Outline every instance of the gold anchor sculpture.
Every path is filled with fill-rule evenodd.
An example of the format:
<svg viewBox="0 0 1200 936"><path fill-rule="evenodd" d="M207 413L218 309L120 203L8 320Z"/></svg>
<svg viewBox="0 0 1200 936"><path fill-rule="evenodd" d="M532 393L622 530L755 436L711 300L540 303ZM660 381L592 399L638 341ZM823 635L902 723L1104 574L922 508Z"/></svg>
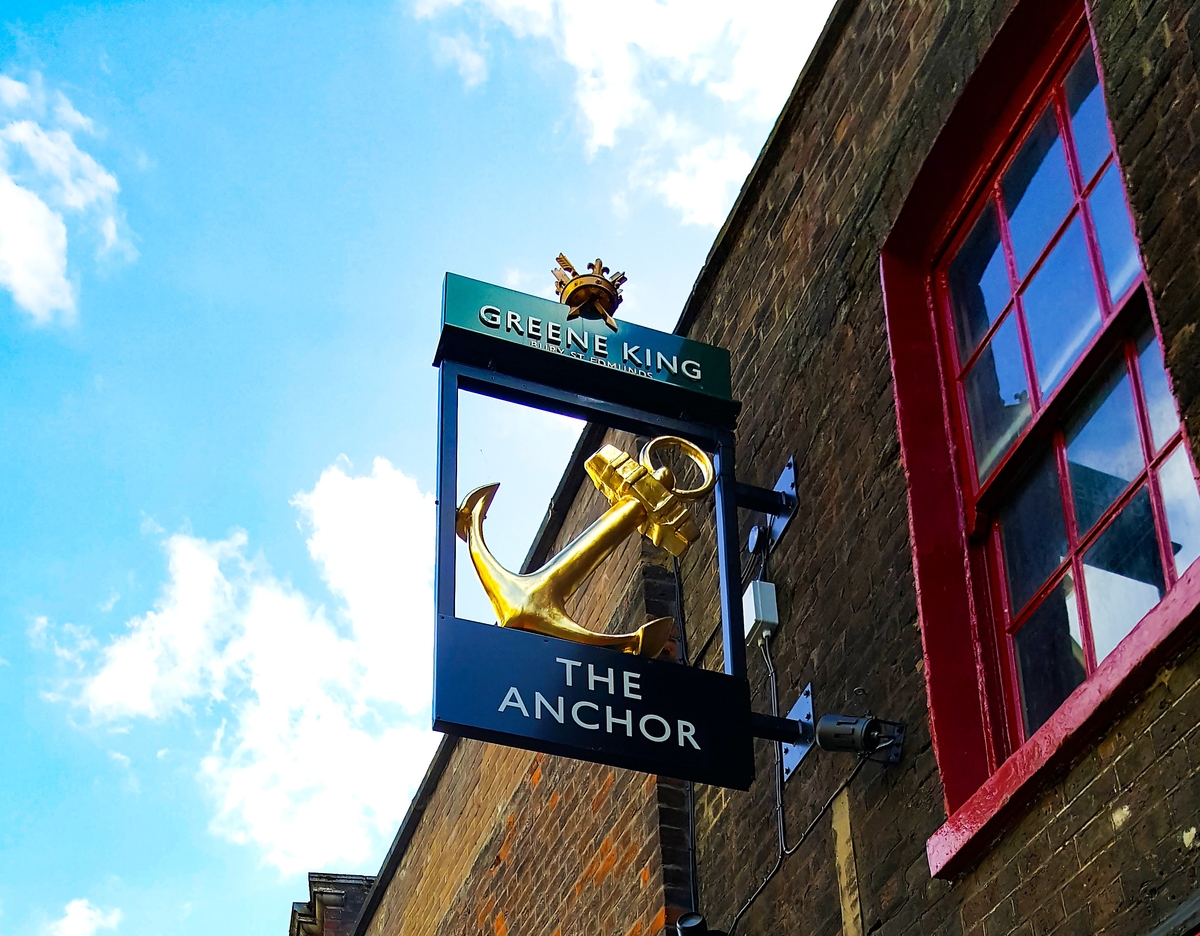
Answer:
<svg viewBox="0 0 1200 936"><path fill-rule="evenodd" d="M565 602L608 555L636 530L677 558L684 553L701 532L687 505L711 492L715 482L713 463L706 453L686 440L675 436L660 436L645 444L638 459L607 443L584 463L588 475L612 506L541 569L529 574L514 574L502 566L490 552L483 537L483 521L500 485L490 484L471 491L456 512L456 534L467 543L471 559L500 625L582 643L611 648L648 657L658 656L670 638L673 623L670 617L652 619L632 634L608 635L591 631L574 622L565 610ZM675 476L667 466L653 467L653 455L666 446L677 447L697 465L703 477L698 488L677 490Z"/></svg>

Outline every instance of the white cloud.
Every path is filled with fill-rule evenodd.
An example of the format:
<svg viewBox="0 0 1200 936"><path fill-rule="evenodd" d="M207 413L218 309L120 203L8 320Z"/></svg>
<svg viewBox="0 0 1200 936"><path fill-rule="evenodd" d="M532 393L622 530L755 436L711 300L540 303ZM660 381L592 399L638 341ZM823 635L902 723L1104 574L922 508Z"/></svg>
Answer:
<svg viewBox="0 0 1200 936"><path fill-rule="evenodd" d="M488 74L487 60L469 37L462 33L452 36L440 36L436 38L434 45L435 56L441 65L455 65L464 84L468 89L486 81Z"/></svg>
<svg viewBox="0 0 1200 936"><path fill-rule="evenodd" d="M389 660L385 667L369 667L367 689L373 697L397 702L409 713L426 708L431 693L432 628L432 553L434 509L433 496L421 493L415 482L391 466L386 459L376 457L370 477L350 478L339 464L325 471L312 491L300 494L293 500L312 529L307 548L332 590L342 597L358 648L366 661Z"/></svg>
<svg viewBox="0 0 1200 936"><path fill-rule="evenodd" d="M54 114L55 118L61 126L82 131L91 134L95 134L96 130L93 120L85 116L76 110L68 98L60 92L56 92Z"/></svg>
<svg viewBox="0 0 1200 936"><path fill-rule="evenodd" d="M35 193L17 185L0 167L0 285L9 290L17 304L24 309L41 325L51 321L57 311L70 316L76 311L73 290L67 278L67 231L61 215L53 211Z"/></svg>
<svg viewBox="0 0 1200 936"><path fill-rule="evenodd" d="M109 204L120 190L116 178L105 170L89 155L78 148L68 132L60 129L47 131L31 120L13 121L0 131L0 140L21 147L27 154L38 171L53 182L52 198L67 208L82 210L100 203Z"/></svg>
<svg viewBox="0 0 1200 936"><path fill-rule="evenodd" d="M309 534L308 551L340 605L329 611L275 576L262 559L248 558L246 534L238 532L219 542L179 533L166 539L170 577L152 611L128 621L127 632L109 642L78 685L76 701L103 723L184 715L224 718L198 771L217 808L211 830L233 842L257 844L267 861L285 873L364 862L399 822L437 740L429 729L432 658L432 498L383 458L375 460L370 475L353 477L342 462L326 470L313 488L293 499ZM51 627L41 618L31 627L31 638L45 642Z"/></svg>
<svg viewBox="0 0 1200 936"><path fill-rule="evenodd" d="M739 186L753 164L753 157L740 147L736 139L726 138L719 140L709 140L679 157L674 168L663 178L658 187L667 204L679 210L685 223L720 226L728 209L726 194L731 186Z"/></svg>
<svg viewBox="0 0 1200 936"><path fill-rule="evenodd" d="M30 102L31 97L28 85L0 74L0 103L7 107L14 108Z"/></svg>
<svg viewBox="0 0 1200 936"><path fill-rule="evenodd" d="M43 931L46 936L93 936L100 930L115 930L123 916L118 908L105 913L85 899L77 899L69 902L64 909L63 917L46 925Z"/></svg>
<svg viewBox="0 0 1200 936"><path fill-rule="evenodd" d="M76 293L68 277L68 232L65 216L77 217L92 228L99 239L97 255L135 259L137 252L125 231L117 199L120 190L116 177L76 144L73 133L97 133L93 121L79 112L60 91L54 94L54 106L48 110L39 75L31 85L0 75L0 103L21 113L0 126L0 285L10 292L16 304L41 325L53 321L57 314L70 323L76 311Z"/></svg>
<svg viewBox="0 0 1200 936"><path fill-rule="evenodd" d="M103 649L101 668L86 682L80 699L94 715L108 719L135 716L159 718L172 713L189 711L191 702L198 698L223 699L229 661L224 652L236 623L237 583L227 578L222 563L236 565L244 580L253 571L241 555L247 540L239 531L226 540L212 543L178 533L167 540L170 581L153 611L127 622L128 632Z"/></svg>
<svg viewBox="0 0 1200 936"><path fill-rule="evenodd" d="M27 630L31 645L38 649L50 649L59 661L77 671L85 665L87 656L97 648L97 644L85 628L70 623L57 627L53 626L46 616L36 616Z"/></svg>
<svg viewBox="0 0 1200 936"><path fill-rule="evenodd" d="M483 29L498 24L519 39L535 41L575 72L574 96L590 153L617 146L625 137L635 150L630 186L657 191L693 223L720 224L742 178L731 179L726 171L751 162L729 158L727 138L736 137L733 147L742 153L755 153L793 85L833 5L833 0L739 0L613 0L600 9L588 0L416 0L413 13L420 18L436 18L457 7ZM645 178L646 167L686 161L689 155L724 167L709 174L710 186L688 185L679 177L668 183L662 170ZM725 147L725 159L707 152L714 146ZM665 125L687 129L684 133L662 133ZM688 175L687 165L672 170Z"/></svg>

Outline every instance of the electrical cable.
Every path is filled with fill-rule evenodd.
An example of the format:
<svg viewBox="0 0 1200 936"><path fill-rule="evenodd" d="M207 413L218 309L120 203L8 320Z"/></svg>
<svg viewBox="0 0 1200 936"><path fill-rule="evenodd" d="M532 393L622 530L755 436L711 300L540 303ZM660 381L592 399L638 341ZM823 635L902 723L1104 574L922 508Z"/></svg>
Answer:
<svg viewBox="0 0 1200 936"><path fill-rule="evenodd" d="M777 823L780 848L785 856L789 856L795 852L800 842L790 848L787 845L783 806L783 780L782 742L774 742L775 754L775 782ZM772 716L779 717L777 681L777 675L769 649L769 636L760 643L767 669Z"/></svg>
<svg viewBox="0 0 1200 936"><path fill-rule="evenodd" d="M679 636L680 656L684 665L689 665L685 612L683 603L682 572L680 561L677 557L672 557L675 589L675 601L677 616Z"/></svg>
<svg viewBox="0 0 1200 936"><path fill-rule="evenodd" d="M818 812L788 854L793 853L808 837L818 822L827 812L838 795L848 787L867 760L865 756L860 756L854 768L846 778L833 793ZM734 919L727 932L729 936L734 936L736 928L742 917L778 872L785 856L781 853L777 853L777 859L775 867L771 870L756 890L735 915Z"/></svg>
<svg viewBox="0 0 1200 936"><path fill-rule="evenodd" d="M782 746L781 742L774 742L774 773L776 797L776 810L779 845L782 855L791 855L786 843L786 833L783 809ZM769 635L764 634L760 647L767 667L771 714L775 717L779 717L777 675L769 649Z"/></svg>
<svg viewBox="0 0 1200 936"><path fill-rule="evenodd" d="M785 857L793 855L807 839L819 821L831 807L833 802L851 783L868 759L868 755L860 755L854 767L813 818L793 846L787 846L783 804L782 749L781 742L775 742L775 775L777 832L778 836L776 862L758 887L736 913L727 931L728 936L734 936L738 923L781 868ZM761 645L765 661L767 665L772 714L778 717L777 677L775 669L769 653L768 640L764 639Z"/></svg>
<svg viewBox="0 0 1200 936"><path fill-rule="evenodd" d="M741 584L743 590L755 578L766 580L766 564L767 560L766 551L758 555L757 570L754 563L749 563L746 569L742 571Z"/></svg>
<svg viewBox="0 0 1200 936"><path fill-rule="evenodd" d="M702 645L700 650L696 656L697 665L700 665L717 634L721 632L722 626L720 621L709 634Z"/></svg>

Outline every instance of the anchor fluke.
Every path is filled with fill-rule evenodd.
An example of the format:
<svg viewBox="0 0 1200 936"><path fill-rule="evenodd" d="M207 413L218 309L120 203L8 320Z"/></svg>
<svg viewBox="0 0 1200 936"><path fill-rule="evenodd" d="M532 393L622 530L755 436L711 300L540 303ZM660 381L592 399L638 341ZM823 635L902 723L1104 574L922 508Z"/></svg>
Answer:
<svg viewBox="0 0 1200 936"><path fill-rule="evenodd" d="M661 617L649 621L636 632L639 637L639 646L635 652L640 655L652 658L659 655L671 639L674 628L674 620L670 617Z"/></svg>
<svg viewBox="0 0 1200 936"><path fill-rule="evenodd" d="M469 536L472 516L477 504L481 507L480 521L486 518L487 513L499 487L499 483L492 483L475 489L466 496L456 512L456 521L455 525L456 535L465 542L470 542Z"/></svg>

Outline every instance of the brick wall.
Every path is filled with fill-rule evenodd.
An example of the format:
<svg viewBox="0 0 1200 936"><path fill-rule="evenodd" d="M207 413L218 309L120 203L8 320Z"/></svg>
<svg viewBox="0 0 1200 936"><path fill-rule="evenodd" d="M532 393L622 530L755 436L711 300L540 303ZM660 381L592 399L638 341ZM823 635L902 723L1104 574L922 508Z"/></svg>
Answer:
<svg viewBox="0 0 1200 936"><path fill-rule="evenodd" d="M897 769L867 765L848 790L864 931L880 933L1147 933L1198 888L1200 803L1200 660L1194 635L1148 691L1141 691L1081 759L1049 784L979 864L950 883L929 878L924 841L945 819L941 787L929 739L924 680L878 263L882 245L939 130L1013 2L841 2L834 17L843 34L803 82L712 257L686 313L692 337L730 347L735 359L735 394L747 404L739 424L739 476L769 486L789 455L796 455L803 507L774 560L782 621L774 647L785 711L811 679L818 711L873 712L909 723L905 759ZM1177 392L1194 440L1200 440L1198 238L1195 50L1200 17L1195 4L1096 0L1094 13L1109 102ZM758 744L759 783L747 794L705 788L699 792L698 843L702 906L711 923L725 926L777 860L768 744ZM843 926L830 821L824 817L755 903L738 930L836 933ZM811 755L784 791L790 845L853 766L833 755ZM712 545L688 556L686 606L694 645L717 618ZM766 706L764 663L752 654L749 671L759 709ZM721 645L714 641L704 664L718 667Z"/></svg>

